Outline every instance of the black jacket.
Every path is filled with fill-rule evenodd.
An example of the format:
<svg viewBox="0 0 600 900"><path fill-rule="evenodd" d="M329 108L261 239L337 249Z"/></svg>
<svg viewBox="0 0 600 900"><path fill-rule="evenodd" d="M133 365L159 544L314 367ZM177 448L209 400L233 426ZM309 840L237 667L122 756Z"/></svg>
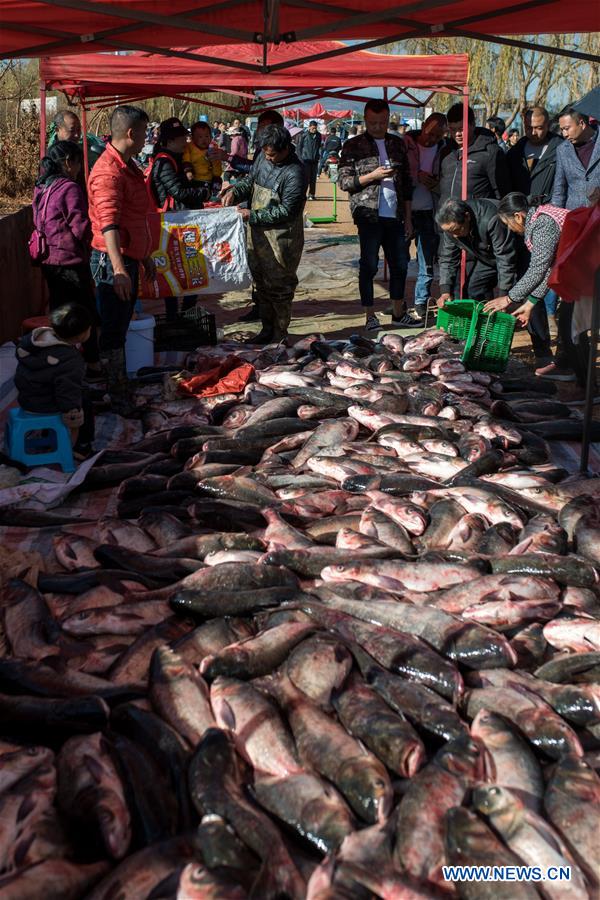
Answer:
<svg viewBox="0 0 600 900"><path fill-rule="evenodd" d="M85 365L82 354L75 346L65 343L48 327L40 327L23 337L16 351L18 363L14 379L18 394L18 403L25 411L43 413L63 413L82 408L82 384L85 371Z"/></svg>
<svg viewBox="0 0 600 900"><path fill-rule="evenodd" d="M292 148L287 158L278 164L272 164L261 152L256 159L248 176L234 183L232 191L236 203L252 199L254 184L271 190L275 196L266 208L252 210L249 221L250 226L284 227L302 213L305 206L307 182L303 165Z"/></svg>
<svg viewBox="0 0 600 900"><path fill-rule="evenodd" d="M527 137L521 138L516 145L509 150L506 157L512 191L517 191L527 195L529 199L535 198L537 204L549 203L553 190L556 167L556 155L557 149L562 143L562 138L555 134L549 133L546 140L547 148L530 172L525 159L525 149L527 142Z"/></svg>
<svg viewBox="0 0 600 900"><path fill-rule="evenodd" d="M208 193L205 187L195 186L185 177L182 158L184 154L176 154L157 145L151 164L150 180L153 198L158 209L203 209L203 203L208 197Z"/></svg>
<svg viewBox="0 0 600 900"><path fill-rule="evenodd" d="M299 159L304 162L305 161L315 162L319 160L321 155L322 142L322 138L319 132L313 133L305 129L299 137L296 151Z"/></svg>
<svg viewBox="0 0 600 900"><path fill-rule="evenodd" d="M493 133L487 129L477 127L475 131L475 140L468 149L467 172L467 199L480 198L500 199L511 190L506 160L506 155L500 147ZM451 140L448 150L441 163L440 196L442 202L449 198L460 199L462 187L462 150Z"/></svg>
<svg viewBox="0 0 600 900"><path fill-rule="evenodd" d="M339 187L350 194L350 207L354 222L378 222L379 213L380 182L376 182L363 186L360 182L360 177L376 170L381 165L377 144L367 131L346 141L343 145L339 169ZM404 201L412 200L413 182L411 178L406 144L400 136L393 135L388 132L385 137L385 145L389 160L396 165L393 178L398 201L397 218L404 219Z"/></svg>
<svg viewBox="0 0 600 900"><path fill-rule="evenodd" d="M329 153L339 153L342 147L342 142L339 136L335 135L329 135L325 141L323 149Z"/></svg>
<svg viewBox="0 0 600 900"><path fill-rule="evenodd" d="M439 281L441 293L451 293L460 271L461 251L466 249L467 261L476 261L489 268L498 270L498 288L505 293L517 282L517 256L514 236L497 216L498 201L482 199L468 202L471 212L471 227L469 235L463 238L452 236L444 231L439 256Z"/></svg>

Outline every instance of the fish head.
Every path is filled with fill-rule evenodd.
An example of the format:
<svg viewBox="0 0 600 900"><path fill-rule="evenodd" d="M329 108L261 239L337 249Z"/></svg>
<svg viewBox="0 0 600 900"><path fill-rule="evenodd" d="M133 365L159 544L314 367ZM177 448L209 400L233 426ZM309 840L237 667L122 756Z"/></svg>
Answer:
<svg viewBox="0 0 600 900"><path fill-rule="evenodd" d="M472 811L463 807L453 807L446 813L446 848L451 859L461 856L469 857L474 849L478 849L489 832L484 822Z"/></svg>
<svg viewBox="0 0 600 900"><path fill-rule="evenodd" d="M473 792L472 798L473 806L479 811L492 818L499 817L503 817L514 812L515 808L519 803L518 798L507 789L498 785L480 785Z"/></svg>
<svg viewBox="0 0 600 900"><path fill-rule="evenodd" d="M342 581L351 580L354 571L354 567L352 563L341 564L331 565L324 568L321 573L321 578L325 581L335 582Z"/></svg>
<svg viewBox="0 0 600 900"><path fill-rule="evenodd" d="M482 743L470 736L467 731L447 743L438 753L435 758L438 765L447 771L464 780L468 783L472 783L483 780L485 772L485 757Z"/></svg>
<svg viewBox="0 0 600 900"><path fill-rule="evenodd" d="M340 779L344 781L344 793L353 809L361 811L361 817L370 823L383 822L388 818L391 811L393 800L393 792L389 778L385 769L377 759L369 754L363 756L351 758L342 764L338 770Z"/></svg>
<svg viewBox="0 0 600 900"><path fill-rule="evenodd" d="M227 732L219 728L209 728L202 737L190 762L189 777L192 788L195 783L211 786L228 776L232 776L237 780L238 770L234 745Z"/></svg>
<svg viewBox="0 0 600 900"><path fill-rule="evenodd" d="M184 660L182 656L165 644L157 647L153 654L151 664L151 677L161 680L170 681L189 675L190 669L189 664Z"/></svg>
<svg viewBox="0 0 600 900"><path fill-rule="evenodd" d="M570 754L563 757L556 766L551 779L552 786L557 788L563 793L575 798L580 802L592 803L598 805L600 801L600 779L594 769L576 755Z"/></svg>

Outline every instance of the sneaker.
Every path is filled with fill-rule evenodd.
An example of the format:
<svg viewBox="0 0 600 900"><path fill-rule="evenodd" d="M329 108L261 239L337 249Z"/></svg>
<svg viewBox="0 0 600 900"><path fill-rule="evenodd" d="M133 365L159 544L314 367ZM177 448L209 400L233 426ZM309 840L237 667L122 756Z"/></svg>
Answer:
<svg viewBox="0 0 600 900"><path fill-rule="evenodd" d="M388 307L384 310L384 314L391 316L394 321L398 321L406 314L407 310L406 306L404 303L402 312L400 316L396 318L394 311L393 306Z"/></svg>
<svg viewBox="0 0 600 900"><path fill-rule="evenodd" d="M574 373L564 369L560 369L555 363L550 363L549 365L536 369L534 374L538 377L561 382L573 382L577 379Z"/></svg>
<svg viewBox="0 0 600 900"><path fill-rule="evenodd" d="M392 316L392 321L400 327L403 328L424 328L425 324L425 319L417 314L414 310L410 310L403 316L399 318Z"/></svg>
<svg viewBox="0 0 600 900"><path fill-rule="evenodd" d="M376 331L381 329L381 324L379 320L375 314L372 314L367 317L365 327L367 331Z"/></svg>
<svg viewBox="0 0 600 900"><path fill-rule="evenodd" d="M308 196L308 200L310 201L314 201L316 200L316 196L311 194L311 195Z"/></svg>
<svg viewBox="0 0 600 900"><path fill-rule="evenodd" d="M244 323L249 322L260 321L260 316L258 306L255 304L253 304L248 311L240 316L236 321Z"/></svg>

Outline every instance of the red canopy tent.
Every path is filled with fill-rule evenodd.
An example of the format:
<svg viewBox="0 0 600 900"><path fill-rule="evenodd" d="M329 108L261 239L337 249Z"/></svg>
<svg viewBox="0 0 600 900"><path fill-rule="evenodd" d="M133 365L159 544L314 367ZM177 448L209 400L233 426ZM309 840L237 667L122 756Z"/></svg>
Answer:
<svg viewBox="0 0 600 900"><path fill-rule="evenodd" d="M273 45L316 40L359 39L359 50L407 38L436 35L463 36L529 47L529 42L500 36L538 33L542 24L545 33L588 32L598 29L598 0L490 0L357 0L202 0L191 5L189 0L3 0L0 57L34 57L98 51L131 50L162 53L172 57L187 58L187 51L176 47L241 43L256 45L261 60L250 65L254 71L274 71L273 67L294 68L298 60L272 63ZM210 51L210 59L224 67L240 68L236 55L227 56L220 47ZM594 55L546 47L550 52L597 61ZM329 55L339 56L357 47L339 48Z"/></svg>
<svg viewBox="0 0 600 900"><path fill-rule="evenodd" d="M286 117L304 120L315 119L327 120L338 119L347 119L352 117L353 113L352 109L342 110L327 110L318 102L307 110L303 109L284 109L282 112Z"/></svg>
<svg viewBox="0 0 600 900"><path fill-rule="evenodd" d="M84 119L87 108L114 105L118 102L132 102L163 95L186 99L190 93L218 91L232 93L231 107L207 101L209 105L250 114L268 106L283 107L291 101L298 103L313 99L331 97L362 103L369 98L358 93L349 94L348 90L394 85L391 91L383 90L390 103L401 102L405 105L424 106L433 92L439 91L467 95L469 57L465 54L441 56L401 56L363 51L347 52L333 67L327 55L342 46L337 42L308 42L295 45L280 45L271 52L277 68L266 74L252 67L259 57L255 45L230 45L219 49L239 61L239 69L225 69L206 60L207 47L189 50L185 59L137 52L128 55L88 54L43 59L40 66L41 88L41 150L45 142L45 93L47 89L62 90L72 99L78 98L82 104ZM329 113L319 102L301 118L348 117L352 111ZM408 88L427 89L427 98L419 101ZM279 68L282 64L300 58L300 62L293 68Z"/></svg>
<svg viewBox="0 0 600 900"><path fill-rule="evenodd" d="M115 98L143 99L152 96L167 95L171 96L202 92L218 91L231 93L235 98L230 109L251 112L260 105L277 106L330 96L348 99L347 90L390 85L397 86L392 102L402 93L410 105L421 103L406 92L407 88L461 92L468 79L469 60L466 54L431 56L402 56L362 51L346 52L333 67L327 54L347 46L334 41L320 41L274 47L270 53L276 69L265 74L255 67L260 59L260 50L254 45L230 45L221 47L219 51L238 62L235 68L225 69L206 60L211 47L200 47L188 51L186 59L165 57L157 54L135 53L124 56L110 54L76 55L43 59L40 66L41 85L48 90L61 90L73 98L78 97L88 106L115 102ZM325 110L321 106L310 115L320 117ZM299 61L291 67L280 68L295 60ZM359 102L366 97L352 96Z"/></svg>

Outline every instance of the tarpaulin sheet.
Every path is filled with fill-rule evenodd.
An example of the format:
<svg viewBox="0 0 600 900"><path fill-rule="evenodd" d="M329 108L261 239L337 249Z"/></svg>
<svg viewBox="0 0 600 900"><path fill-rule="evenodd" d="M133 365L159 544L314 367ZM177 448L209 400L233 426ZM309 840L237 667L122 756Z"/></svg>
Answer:
<svg viewBox="0 0 600 900"><path fill-rule="evenodd" d="M575 209L567 215L562 231L554 266L549 277L548 286L557 292L562 299L571 302L576 301L583 297L591 297L594 293L594 279L596 270L600 262L600 205L596 204L594 207Z"/></svg>
<svg viewBox="0 0 600 900"><path fill-rule="evenodd" d="M420 27L423 34L444 34L444 29L456 22L464 22L471 32L498 34L567 33L594 31L598 25L598 0L589 0L521 3L509 0L452 0L427 3L406 2L406 12L396 0L333 0L312 4L286 2L266 3L261 0L219 3L208 0L191 4L187 0L63 0L3 0L0 55L17 54L39 56L117 49L151 50L158 47L192 46L261 41L278 43L305 37L328 39L361 39L390 37L396 40ZM256 56L262 61L262 46L256 43ZM214 54L224 56L222 46Z"/></svg>
<svg viewBox="0 0 600 900"><path fill-rule="evenodd" d="M214 360L209 357L205 358L205 364L210 367L187 379L179 381L179 390L185 394L197 397L205 397L223 394L240 393L250 381L255 371L254 366L240 359L234 355L230 355L222 362L215 366ZM202 357L196 360L196 367L202 367Z"/></svg>

